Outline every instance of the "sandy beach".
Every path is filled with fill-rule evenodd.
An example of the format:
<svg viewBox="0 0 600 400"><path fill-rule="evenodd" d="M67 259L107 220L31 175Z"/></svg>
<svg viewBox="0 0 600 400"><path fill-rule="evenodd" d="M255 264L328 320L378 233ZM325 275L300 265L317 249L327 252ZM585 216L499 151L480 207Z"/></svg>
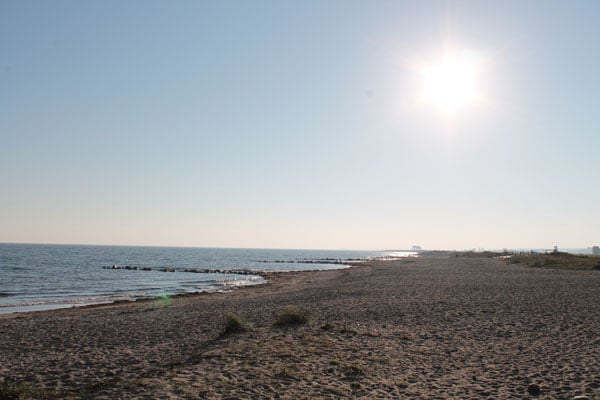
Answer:
<svg viewBox="0 0 600 400"><path fill-rule="evenodd" d="M148 301L0 316L0 381L45 389L59 398L112 399L262 398L285 399L344 398L502 399L517 398L571 399L581 395L600 400L600 271L561 271L508 265L497 259L432 257L385 262L375 262L341 270L314 272L271 273L267 285L237 289L228 293L200 294ZM277 312L287 305L298 305L310 311L309 323L296 326L274 327ZM227 313L234 313L255 326L252 331L220 336ZM534 384L539 386L540 394L527 392Z"/></svg>

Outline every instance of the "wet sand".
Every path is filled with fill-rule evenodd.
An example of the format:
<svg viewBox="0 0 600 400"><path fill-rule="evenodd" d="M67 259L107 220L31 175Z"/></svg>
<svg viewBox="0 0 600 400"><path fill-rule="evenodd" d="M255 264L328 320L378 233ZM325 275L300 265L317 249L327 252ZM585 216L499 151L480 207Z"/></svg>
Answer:
<svg viewBox="0 0 600 400"><path fill-rule="evenodd" d="M580 394L600 400L600 271L560 271L525 268L485 258L425 257L388 262L376 262L344 270L272 274L267 285L239 289L229 293L201 294L158 300L21 314L0 315L0 379L7 383L22 383L55 391L60 398L108 399L251 398L307 399L320 398L449 398L466 399L531 398L570 399ZM309 324L284 328L273 326L278 310L287 305L300 305L311 311ZM220 337L227 312L234 312L255 326L253 331ZM534 382L542 392L536 397L526 390Z"/></svg>

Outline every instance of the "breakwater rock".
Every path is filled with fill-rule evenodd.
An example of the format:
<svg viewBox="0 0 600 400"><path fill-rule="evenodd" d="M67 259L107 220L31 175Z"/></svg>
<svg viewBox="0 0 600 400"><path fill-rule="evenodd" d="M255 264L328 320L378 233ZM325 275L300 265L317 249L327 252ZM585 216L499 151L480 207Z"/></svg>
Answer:
<svg viewBox="0 0 600 400"><path fill-rule="evenodd" d="M293 264L297 263L298 264L328 264L345 265L352 262L362 262L366 259L355 258L357 259L342 259L326 258L321 259L311 259L289 260L259 260L256 262L263 263L274 263L279 264L277 263Z"/></svg>
<svg viewBox="0 0 600 400"><path fill-rule="evenodd" d="M130 266L128 265L122 266L115 264L111 266L106 266L102 267L103 269L122 270L150 271L169 272L207 273L229 274L246 275L260 275L262 271L255 271L244 269L222 269L200 268L186 268L182 269L170 267L154 267Z"/></svg>

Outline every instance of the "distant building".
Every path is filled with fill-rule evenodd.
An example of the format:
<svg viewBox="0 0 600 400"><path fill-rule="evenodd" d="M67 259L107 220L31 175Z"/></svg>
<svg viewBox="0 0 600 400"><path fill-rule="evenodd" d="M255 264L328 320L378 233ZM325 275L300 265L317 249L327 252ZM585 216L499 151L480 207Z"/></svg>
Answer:
<svg viewBox="0 0 600 400"><path fill-rule="evenodd" d="M415 245L413 246L412 247L412 251L422 251L422 250L421 246Z"/></svg>
<svg viewBox="0 0 600 400"><path fill-rule="evenodd" d="M596 255L600 255L600 246L593 246L592 249L592 254Z"/></svg>

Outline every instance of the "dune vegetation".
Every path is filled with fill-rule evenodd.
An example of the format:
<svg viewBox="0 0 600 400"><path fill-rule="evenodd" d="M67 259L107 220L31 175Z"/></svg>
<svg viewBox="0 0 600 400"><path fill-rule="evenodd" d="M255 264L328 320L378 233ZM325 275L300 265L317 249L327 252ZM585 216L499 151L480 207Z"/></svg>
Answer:
<svg viewBox="0 0 600 400"><path fill-rule="evenodd" d="M531 267L540 268L560 269L571 270L600 270L600 256L590 255L579 255L561 252L555 252L551 253L514 254L506 259L509 264L518 264Z"/></svg>

